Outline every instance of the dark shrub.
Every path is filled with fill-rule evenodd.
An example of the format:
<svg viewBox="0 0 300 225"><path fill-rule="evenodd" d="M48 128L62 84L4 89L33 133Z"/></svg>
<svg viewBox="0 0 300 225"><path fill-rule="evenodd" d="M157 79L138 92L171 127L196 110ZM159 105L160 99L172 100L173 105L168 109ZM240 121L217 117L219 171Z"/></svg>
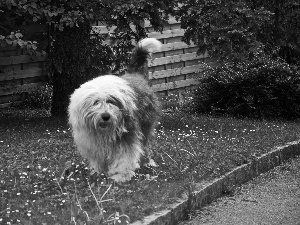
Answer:
<svg viewBox="0 0 300 225"><path fill-rule="evenodd" d="M52 85L50 85L46 84L48 85L38 87L34 90L29 93L28 94L25 100L24 104L26 108L37 109L45 109L49 110L51 108L52 100L53 89Z"/></svg>
<svg viewBox="0 0 300 225"><path fill-rule="evenodd" d="M300 75L299 68L293 67L281 61L267 58L261 58L248 62L235 64L231 63L222 65L215 68L207 67L204 73L204 77L199 79L200 83L197 87L194 94L194 103L196 112L201 113L218 113L227 114L233 116L238 116L264 118L286 118L290 119L300 117Z"/></svg>
<svg viewBox="0 0 300 225"><path fill-rule="evenodd" d="M192 94L193 94L192 90L186 89L186 90L178 92L168 94L167 96L161 96L159 99L162 108L164 112L174 112L176 111L189 112L192 110L191 108L193 104L192 99L193 99Z"/></svg>
<svg viewBox="0 0 300 225"><path fill-rule="evenodd" d="M289 45L284 45L279 47L278 52L278 56L283 59L289 64L293 64L295 65L300 63L300 50L291 45L287 44Z"/></svg>

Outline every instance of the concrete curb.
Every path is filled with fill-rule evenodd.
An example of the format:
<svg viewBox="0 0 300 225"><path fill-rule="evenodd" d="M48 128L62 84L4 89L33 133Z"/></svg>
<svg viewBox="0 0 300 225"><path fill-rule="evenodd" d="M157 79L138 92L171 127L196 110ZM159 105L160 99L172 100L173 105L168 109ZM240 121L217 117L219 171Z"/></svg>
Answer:
<svg viewBox="0 0 300 225"><path fill-rule="evenodd" d="M272 151L262 155L249 163L238 167L219 178L215 179L207 185L203 186L196 191L189 198L177 200L178 202L170 205L168 209L158 212L146 217L142 221L140 220L130 224L133 225L173 225L185 219L189 209L200 208L208 204L225 193L240 185L249 181L263 173L264 173L272 169L288 159L300 154L300 140L296 141L290 142L283 146L278 147L273 150Z"/></svg>

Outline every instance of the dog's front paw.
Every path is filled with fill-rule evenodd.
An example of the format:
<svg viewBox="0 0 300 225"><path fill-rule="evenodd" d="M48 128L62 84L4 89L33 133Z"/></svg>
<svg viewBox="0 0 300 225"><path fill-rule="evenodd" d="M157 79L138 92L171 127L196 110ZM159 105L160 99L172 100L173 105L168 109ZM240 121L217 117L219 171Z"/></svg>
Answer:
<svg viewBox="0 0 300 225"><path fill-rule="evenodd" d="M112 175L108 178L110 178L117 182L123 182L131 180L131 179L135 174L135 172L131 171L127 171L124 173L120 173Z"/></svg>
<svg viewBox="0 0 300 225"><path fill-rule="evenodd" d="M158 166L155 161L151 158L149 158L147 163L146 161L144 164L144 166L149 167L158 167Z"/></svg>

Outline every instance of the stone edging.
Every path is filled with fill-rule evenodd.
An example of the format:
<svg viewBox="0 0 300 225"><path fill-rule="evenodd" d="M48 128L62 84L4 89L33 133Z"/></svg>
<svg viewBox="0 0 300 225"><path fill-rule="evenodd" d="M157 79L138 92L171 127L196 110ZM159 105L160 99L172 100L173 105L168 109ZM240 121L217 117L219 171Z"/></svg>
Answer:
<svg viewBox="0 0 300 225"><path fill-rule="evenodd" d="M188 209L199 208L211 203L214 200L235 187L247 182L260 175L272 169L288 159L300 154L300 140L296 141L290 142L283 146L278 147L268 153L264 154L247 164L242 165L236 168L219 178L215 179L208 184L199 188L201 189L196 191L188 198L179 200L175 203L169 206L168 209L158 212L146 217L142 221L140 220L130 224L133 225L173 225L185 219Z"/></svg>

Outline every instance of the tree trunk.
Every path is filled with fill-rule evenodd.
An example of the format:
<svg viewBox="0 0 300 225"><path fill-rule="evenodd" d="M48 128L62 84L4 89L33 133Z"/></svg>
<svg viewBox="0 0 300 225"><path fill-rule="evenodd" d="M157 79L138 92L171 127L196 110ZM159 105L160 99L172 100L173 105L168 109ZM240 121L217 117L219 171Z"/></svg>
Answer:
<svg viewBox="0 0 300 225"><path fill-rule="evenodd" d="M282 6L282 1L280 0L275 0L274 5L274 37L274 43L276 46L280 46L280 39L282 38L281 34L280 21Z"/></svg>
<svg viewBox="0 0 300 225"><path fill-rule="evenodd" d="M90 34L90 26L87 22L78 28L76 27L71 28L66 26L63 31L57 31L55 35L55 39L53 42L53 46L52 57L54 70L53 77L53 100L52 104L51 113L54 116L63 116L67 115L67 111L69 102L69 98L73 91L86 81L91 78L88 69L90 62L90 50L89 46Z"/></svg>
<svg viewBox="0 0 300 225"><path fill-rule="evenodd" d="M80 84L76 84L74 77L69 76L65 71L60 72L56 70L55 70L53 74L53 95L52 100L51 115L56 116L66 116L69 103L69 98L70 96L73 92Z"/></svg>

